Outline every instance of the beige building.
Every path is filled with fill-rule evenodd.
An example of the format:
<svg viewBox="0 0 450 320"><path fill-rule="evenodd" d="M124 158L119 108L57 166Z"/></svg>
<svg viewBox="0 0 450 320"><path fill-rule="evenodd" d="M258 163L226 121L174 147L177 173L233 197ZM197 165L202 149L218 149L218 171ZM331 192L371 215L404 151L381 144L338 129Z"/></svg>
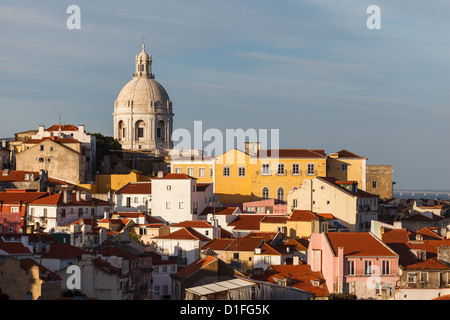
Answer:
<svg viewBox="0 0 450 320"><path fill-rule="evenodd" d="M331 214L335 217L337 222L352 231L366 231L370 230L370 221L378 219L378 196L371 194L359 189L356 181L340 181L334 178L318 177L311 180L306 180L300 188L291 192L288 196L288 212L295 210L309 210L317 214L327 213Z"/></svg>
<svg viewBox="0 0 450 320"><path fill-rule="evenodd" d="M382 199L393 199L393 169L392 165L367 165L366 170L366 191L378 195Z"/></svg>
<svg viewBox="0 0 450 320"><path fill-rule="evenodd" d="M23 144L24 150L16 155L16 171L38 171L43 170L47 171L49 177L75 184L85 181L87 175L86 160L86 156L81 153L81 145L77 140L71 139L60 139L54 137L42 140L36 143L29 141Z"/></svg>
<svg viewBox="0 0 450 320"><path fill-rule="evenodd" d="M1 293L8 295L10 300L38 300L36 299L53 300L59 298L61 295L61 277L39 264L31 258L16 259L8 256L2 256L0 259L0 283Z"/></svg>

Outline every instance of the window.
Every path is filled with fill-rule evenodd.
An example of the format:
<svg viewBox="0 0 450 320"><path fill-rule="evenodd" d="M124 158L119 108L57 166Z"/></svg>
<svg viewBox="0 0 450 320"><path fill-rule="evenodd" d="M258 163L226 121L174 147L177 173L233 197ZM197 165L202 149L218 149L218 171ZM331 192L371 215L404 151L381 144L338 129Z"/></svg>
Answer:
<svg viewBox="0 0 450 320"><path fill-rule="evenodd" d="M40 151L44 151L44 146L42 144L40 147Z"/></svg>
<svg viewBox="0 0 450 320"><path fill-rule="evenodd" d="M127 197L126 200L126 206L127 208L131 207L131 197Z"/></svg>
<svg viewBox="0 0 450 320"><path fill-rule="evenodd" d="M134 197L134 203L138 203L138 197Z"/></svg>
<svg viewBox="0 0 450 320"><path fill-rule="evenodd" d="M372 183L372 188L377 188L377 183L378 182L374 181Z"/></svg>
<svg viewBox="0 0 450 320"><path fill-rule="evenodd" d="M39 158L39 162L44 162L44 158Z"/></svg>
<svg viewBox="0 0 450 320"><path fill-rule="evenodd" d="M162 273L167 273L167 266L163 266L162 269Z"/></svg>
<svg viewBox="0 0 450 320"><path fill-rule="evenodd" d="M348 165L346 164L342 164L341 167L342 172L343 171L347 171Z"/></svg>
<svg viewBox="0 0 450 320"><path fill-rule="evenodd" d="M315 164L311 163L313 164L310 163L308 164L307 165L307 175L315 175Z"/></svg>
<svg viewBox="0 0 450 320"><path fill-rule="evenodd" d="M17 207L11 207L11 211L12 213L16 213L19 212L19 208Z"/></svg>
<svg viewBox="0 0 450 320"><path fill-rule="evenodd" d="M142 128L137 128L137 134L138 138L140 138L144 137L144 129Z"/></svg>
<svg viewBox="0 0 450 320"><path fill-rule="evenodd" d="M80 208L78 210L78 216L81 217L82 217L83 210L84 209Z"/></svg>
<svg viewBox="0 0 450 320"><path fill-rule="evenodd" d="M52 151L53 151L53 147L50 147L49 150Z"/></svg>
<svg viewBox="0 0 450 320"><path fill-rule="evenodd" d="M8 227L8 232L12 233L13 231L13 227L9 226L11 227Z"/></svg>
<svg viewBox="0 0 450 320"><path fill-rule="evenodd" d="M179 209L184 209L184 202L179 202Z"/></svg>
<svg viewBox="0 0 450 320"><path fill-rule="evenodd" d="M347 274L350 275L355 275L355 261L353 260L349 260L347 263Z"/></svg>
<svg viewBox="0 0 450 320"><path fill-rule="evenodd" d="M171 266L171 271L172 273L176 272L176 267L175 266Z"/></svg>
<svg viewBox="0 0 450 320"><path fill-rule="evenodd" d="M262 198L264 199L268 199L269 197L269 189L266 187L264 187L262 191Z"/></svg>
<svg viewBox="0 0 450 320"><path fill-rule="evenodd" d="M153 291L155 291L155 295L159 295L160 293L160 286L155 286L155 290Z"/></svg>
<svg viewBox="0 0 450 320"><path fill-rule="evenodd" d="M47 217L47 208L44 208L43 211L43 216L46 217Z"/></svg>
<svg viewBox="0 0 450 320"><path fill-rule="evenodd" d="M194 175L194 168L188 168L187 171L187 175L193 177Z"/></svg>
<svg viewBox="0 0 450 320"><path fill-rule="evenodd" d="M264 207L256 207L256 212L259 213L263 213L264 211Z"/></svg>
<svg viewBox="0 0 450 320"><path fill-rule="evenodd" d="M269 164L262 164L261 174L264 175L270 175L270 169Z"/></svg>
<svg viewBox="0 0 450 320"><path fill-rule="evenodd" d="M282 201L284 201L284 190L281 186L279 189L278 187L277 194L277 200Z"/></svg>
<svg viewBox="0 0 450 320"><path fill-rule="evenodd" d="M166 190L170 191L171 189L171 185L167 185L166 188Z"/></svg>
<svg viewBox="0 0 450 320"><path fill-rule="evenodd" d="M170 209L171 207L170 202L166 202L166 209Z"/></svg>
<svg viewBox="0 0 450 320"><path fill-rule="evenodd" d="M213 168L210 168L210 177L213 177L214 173L213 172Z"/></svg>
<svg viewBox="0 0 450 320"><path fill-rule="evenodd" d="M298 163L294 163L293 165L292 163L292 175L299 175L300 173L299 165Z"/></svg>
<svg viewBox="0 0 450 320"><path fill-rule="evenodd" d="M205 177L205 168L199 168L199 177Z"/></svg>
<svg viewBox="0 0 450 320"><path fill-rule="evenodd" d="M420 275L420 281L423 282L427 282L428 280L428 273L426 272L421 272Z"/></svg>
<svg viewBox="0 0 450 320"><path fill-rule="evenodd" d="M223 176L225 177L229 177L230 175L230 167L227 166L226 168L224 165L223 170Z"/></svg>
<svg viewBox="0 0 450 320"><path fill-rule="evenodd" d="M180 174L182 173L182 168L176 168L175 171L175 173Z"/></svg>
<svg viewBox="0 0 450 320"><path fill-rule="evenodd" d="M407 282L410 282L415 283L416 281L416 273L408 273L407 276Z"/></svg>
<svg viewBox="0 0 450 320"><path fill-rule="evenodd" d="M168 285L164 285L163 288L163 295L167 295L168 293Z"/></svg>
<svg viewBox="0 0 450 320"><path fill-rule="evenodd" d="M246 175L246 167L239 167L238 170L238 176L243 177L247 176Z"/></svg>
<svg viewBox="0 0 450 320"><path fill-rule="evenodd" d="M61 209L61 217L64 218L65 218L66 210L65 209Z"/></svg>
<svg viewBox="0 0 450 320"><path fill-rule="evenodd" d="M277 174L279 175L283 175L285 172L284 164L280 163L279 163L277 167Z"/></svg>
<svg viewBox="0 0 450 320"><path fill-rule="evenodd" d="M264 259L264 263L267 264L271 264L271 257L269 256L265 256Z"/></svg>
<svg viewBox="0 0 450 320"><path fill-rule="evenodd" d="M233 259L234 259L238 260L239 258L239 253L233 253Z"/></svg>
<svg viewBox="0 0 450 320"><path fill-rule="evenodd" d="M247 212L255 212L255 207L247 207Z"/></svg>
<svg viewBox="0 0 450 320"><path fill-rule="evenodd" d="M293 208L297 208L298 202L298 200L297 199L293 199L293 203L292 206Z"/></svg>
<svg viewBox="0 0 450 320"><path fill-rule="evenodd" d="M370 260L366 260L365 263L365 274L367 275L371 275L373 272L373 262Z"/></svg>
<svg viewBox="0 0 450 320"><path fill-rule="evenodd" d="M390 273L390 264L391 264L389 260L385 260L383 261L382 262L382 274L385 275L389 275Z"/></svg>

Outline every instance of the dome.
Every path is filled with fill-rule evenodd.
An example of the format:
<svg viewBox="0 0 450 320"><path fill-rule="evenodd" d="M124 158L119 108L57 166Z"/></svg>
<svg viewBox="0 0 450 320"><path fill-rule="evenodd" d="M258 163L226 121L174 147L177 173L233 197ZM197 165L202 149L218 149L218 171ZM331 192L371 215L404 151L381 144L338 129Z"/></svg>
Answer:
<svg viewBox="0 0 450 320"><path fill-rule="evenodd" d="M116 107L129 107L128 102L131 101L133 102L133 107L149 107L153 106L158 107L167 107L168 103L170 100L168 95L165 89L155 80L150 78L142 77L135 77L123 87L118 96L116 102Z"/></svg>

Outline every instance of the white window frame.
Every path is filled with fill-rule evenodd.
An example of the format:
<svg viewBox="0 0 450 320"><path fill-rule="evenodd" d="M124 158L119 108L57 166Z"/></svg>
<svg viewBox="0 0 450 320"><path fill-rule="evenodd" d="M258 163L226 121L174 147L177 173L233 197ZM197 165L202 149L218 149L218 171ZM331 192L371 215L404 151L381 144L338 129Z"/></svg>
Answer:
<svg viewBox="0 0 450 320"><path fill-rule="evenodd" d="M231 175L231 167L229 166L223 166L223 177L230 177Z"/></svg>
<svg viewBox="0 0 450 320"><path fill-rule="evenodd" d="M244 166L239 166L238 169L238 176L241 177L245 177L246 175L246 167Z"/></svg>
<svg viewBox="0 0 450 320"><path fill-rule="evenodd" d="M187 175L193 177L194 177L194 168L187 168Z"/></svg>
<svg viewBox="0 0 450 320"><path fill-rule="evenodd" d="M197 176L201 177L205 177L206 175L206 169L205 167L201 167L197 170L199 170L199 175Z"/></svg>
<svg viewBox="0 0 450 320"><path fill-rule="evenodd" d="M171 203L170 202L166 202L166 209L171 209Z"/></svg>
<svg viewBox="0 0 450 320"><path fill-rule="evenodd" d="M261 175L270 175L270 164L268 163L263 163L261 167Z"/></svg>
<svg viewBox="0 0 450 320"><path fill-rule="evenodd" d="M315 163L308 163L307 166L307 175L310 176L316 175L316 172Z"/></svg>
<svg viewBox="0 0 450 320"><path fill-rule="evenodd" d="M292 166L292 175L300 175L300 164L298 163L293 163Z"/></svg>
<svg viewBox="0 0 450 320"><path fill-rule="evenodd" d="M354 260L348 260L347 263L347 275L352 276L354 276L356 271L356 261Z"/></svg>

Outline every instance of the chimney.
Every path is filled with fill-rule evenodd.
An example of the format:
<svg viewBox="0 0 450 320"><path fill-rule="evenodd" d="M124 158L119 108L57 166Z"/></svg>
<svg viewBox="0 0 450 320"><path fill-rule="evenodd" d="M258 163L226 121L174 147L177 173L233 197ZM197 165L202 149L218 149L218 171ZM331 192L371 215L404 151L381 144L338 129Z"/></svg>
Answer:
<svg viewBox="0 0 450 320"><path fill-rule="evenodd" d="M7 144L5 139L4 138L1 142L1 146L2 148L6 148L6 144Z"/></svg>
<svg viewBox="0 0 450 320"><path fill-rule="evenodd" d="M299 257L297 256L293 256L293 265L295 266L299 265Z"/></svg>
<svg viewBox="0 0 450 320"><path fill-rule="evenodd" d="M62 191L63 193L63 200L65 204L68 204L70 201L69 196L70 198L69 194L70 196L70 190L66 190Z"/></svg>
<svg viewBox="0 0 450 320"><path fill-rule="evenodd" d="M44 125L39 125L38 134L41 138L44 137L44 133L45 127Z"/></svg>
<svg viewBox="0 0 450 320"><path fill-rule="evenodd" d="M84 133L85 131L85 125L79 125L78 127L78 131L81 133Z"/></svg>
<svg viewBox="0 0 450 320"><path fill-rule="evenodd" d="M164 176L164 172L162 171L158 171L158 176L157 174L158 179L162 179Z"/></svg>

